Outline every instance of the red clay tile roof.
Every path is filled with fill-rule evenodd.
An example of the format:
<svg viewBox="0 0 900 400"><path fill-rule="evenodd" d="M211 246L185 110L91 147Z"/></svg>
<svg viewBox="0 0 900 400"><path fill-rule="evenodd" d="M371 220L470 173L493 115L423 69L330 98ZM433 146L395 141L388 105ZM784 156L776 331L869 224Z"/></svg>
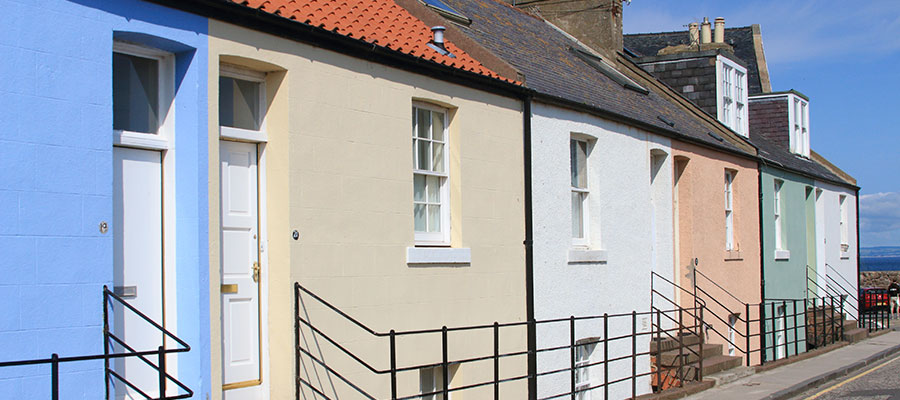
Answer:
<svg viewBox="0 0 900 400"><path fill-rule="evenodd" d="M504 77L489 69L477 60L449 41L445 41L445 46L456 58L441 54L427 45L432 37L432 31L425 23L391 0L228 0L235 3L277 15L379 46L455 68L510 82L517 83L512 79Z"/></svg>

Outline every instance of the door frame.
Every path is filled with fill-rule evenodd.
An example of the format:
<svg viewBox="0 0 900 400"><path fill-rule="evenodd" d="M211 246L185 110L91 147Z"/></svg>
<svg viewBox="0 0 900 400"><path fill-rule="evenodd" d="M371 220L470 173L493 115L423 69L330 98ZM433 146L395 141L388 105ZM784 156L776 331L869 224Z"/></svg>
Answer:
<svg viewBox="0 0 900 400"><path fill-rule="evenodd" d="M139 133L113 129L112 142L113 147L120 147L161 152L162 202L162 295L162 321L159 321L163 328L177 335L178 312L176 254L177 245L176 234L176 152L174 144L176 139L175 121L176 115L175 92L175 57L172 53L143 45L114 41L112 52L153 59L159 61L159 125L156 133ZM178 377L178 354L169 354L166 358L167 368L172 376ZM163 343L166 348L177 347L177 342L163 335Z"/></svg>
<svg viewBox="0 0 900 400"><path fill-rule="evenodd" d="M259 381L239 382L227 388L223 377L221 390L224 395L224 391L255 386L259 386L260 393L263 398L269 398L270 389L267 384L269 377L269 344L268 323L269 273L267 214L266 157L266 143L264 138L259 141L238 140L221 134L217 143L218 153L219 174L218 185L218 207L219 211L218 222L218 235L221 235L222 224L221 211L222 192L221 157L221 142L225 141L252 145L256 147L257 161L257 204L258 258L261 272L258 284L259 342ZM219 310L218 327L220 339L219 347L220 357L224 354L222 347L225 339L222 334L222 312L221 291L218 295ZM219 238L219 251L218 281L222 282L221 273L222 253L221 242ZM220 366L220 375L224 373L224 367Z"/></svg>

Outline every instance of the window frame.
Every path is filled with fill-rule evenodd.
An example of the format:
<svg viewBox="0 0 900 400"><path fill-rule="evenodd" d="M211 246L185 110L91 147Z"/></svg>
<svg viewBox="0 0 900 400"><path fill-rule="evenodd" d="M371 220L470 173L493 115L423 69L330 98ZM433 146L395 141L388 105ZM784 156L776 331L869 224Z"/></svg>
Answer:
<svg viewBox="0 0 900 400"><path fill-rule="evenodd" d="M593 354L596 350L597 345L600 339L598 338L585 338L576 341L575 346L574 374L575 378L574 386L576 391L575 395L575 399L580 400L590 400L591 396L591 392L592 380L590 372Z"/></svg>
<svg viewBox="0 0 900 400"><path fill-rule="evenodd" d="M792 153L808 158L810 157L810 138L809 115L809 101L793 93L788 96L788 102L789 137L789 148Z"/></svg>
<svg viewBox="0 0 900 400"><path fill-rule="evenodd" d="M719 55L716 59L717 119L738 134L745 137L749 137L749 110L747 106L748 102L748 76L746 68L724 56Z"/></svg>
<svg viewBox="0 0 900 400"><path fill-rule="evenodd" d="M219 70L219 78L223 77L247 81L254 82L259 84L259 98L258 102L259 108L259 130L253 130L241 128L222 126L219 120L219 126L220 138L232 139L241 141L262 142L267 142L266 118L267 108L266 81L266 73L227 63L220 63ZM217 101L220 113L221 111L221 105ZM217 89L221 92L221 86Z"/></svg>
<svg viewBox="0 0 900 400"><path fill-rule="evenodd" d="M577 193L581 200L581 237L576 237L574 231L571 233L572 245L579 247L588 247L590 243L590 212L589 208L590 200L590 184L589 161L591 150L591 142L585 138L572 134L569 139L569 154L570 158L569 162L570 170L569 178L570 194L570 208L572 203L571 198ZM577 143L584 144L584 187L572 186L573 173L572 146ZM574 208L570 210L571 225L574 229L575 222L574 221L575 211Z"/></svg>
<svg viewBox="0 0 900 400"><path fill-rule="evenodd" d="M451 219L450 200L450 159L451 155L450 148L450 109L429 103L414 101L412 105L412 119L411 123L412 141L413 182L415 186L415 175L438 176L440 184L440 212L441 230L437 232L423 232L415 230L415 207L416 203L426 204L426 224L427 222L427 192L425 202L419 202L415 200L415 187L413 187L413 225L416 245L431 246L450 246ZM443 141L439 142L443 144L443 172L424 170L418 168L417 141L421 140L417 135L418 122L416 109L423 109L435 113L442 113L444 123L443 132ZM424 140L435 142L430 137ZM429 146L431 153L433 158L433 149Z"/></svg>
<svg viewBox="0 0 900 400"><path fill-rule="evenodd" d="M841 239L840 242L841 254L849 252L849 218L847 203L848 195L839 195L839 207L840 217L839 222Z"/></svg>
<svg viewBox="0 0 900 400"><path fill-rule="evenodd" d="M734 179L736 176L736 171L727 169L725 171L725 215L726 239L725 250L734 250L734 216L733 187Z"/></svg>
<svg viewBox="0 0 900 400"><path fill-rule="evenodd" d="M157 61L158 92L157 99L157 127L156 132L142 132L117 129L113 128L113 144L115 145L157 150L168 150L174 133L174 121L175 113L174 100L175 96L174 81L175 65L174 54L163 50L134 43L119 41L114 41L112 52L130 56L149 59ZM115 95L112 96L113 107L115 107ZM111 73L113 81L116 76Z"/></svg>
<svg viewBox="0 0 900 400"><path fill-rule="evenodd" d="M775 229L775 251L786 250L785 238L783 230L784 224L782 193L784 182L783 180L775 179L774 182L774 206L773 210Z"/></svg>

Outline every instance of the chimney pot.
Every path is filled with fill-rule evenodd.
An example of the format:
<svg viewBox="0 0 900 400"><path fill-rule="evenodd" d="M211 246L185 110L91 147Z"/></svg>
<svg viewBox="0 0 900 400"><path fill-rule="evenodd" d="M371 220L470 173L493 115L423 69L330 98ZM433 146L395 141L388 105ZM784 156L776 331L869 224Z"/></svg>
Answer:
<svg viewBox="0 0 900 400"><path fill-rule="evenodd" d="M689 25L689 40L690 46L699 46L699 24L696 22L691 22Z"/></svg>
<svg viewBox="0 0 900 400"><path fill-rule="evenodd" d="M443 26L435 26L431 28L433 35L433 40L434 44L444 49L444 32L446 28Z"/></svg>
<svg viewBox="0 0 900 400"><path fill-rule="evenodd" d="M715 18L715 28L714 39L715 43L724 43L725 18L721 17Z"/></svg>
<svg viewBox="0 0 900 400"><path fill-rule="evenodd" d="M711 30L710 23L708 17L704 17L702 24L701 23L700 40L701 44L707 44L711 42Z"/></svg>

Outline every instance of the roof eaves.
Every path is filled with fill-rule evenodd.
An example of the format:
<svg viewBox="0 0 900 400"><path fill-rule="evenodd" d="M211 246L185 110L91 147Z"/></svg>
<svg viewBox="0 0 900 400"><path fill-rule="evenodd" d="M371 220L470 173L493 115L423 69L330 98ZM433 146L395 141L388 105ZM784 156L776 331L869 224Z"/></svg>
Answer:
<svg viewBox="0 0 900 400"><path fill-rule="evenodd" d="M367 42L363 40L276 14L238 4L232 1L214 0L146 0L154 3L215 19L296 41L305 43L354 57L364 59L442 80L456 83L485 90L496 90L499 95L513 97L529 96L532 91L518 83L502 77L495 77L437 62L433 60L405 53L389 47Z"/></svg>
<svg viewBox="0 0 900 400"><path fill-rule="evenodd" d="M847 173L832 163L823 156L812 150L810 150L812 160L818 163L839 177L843 179L853 186L857 186L857 180Z"/></svg>

